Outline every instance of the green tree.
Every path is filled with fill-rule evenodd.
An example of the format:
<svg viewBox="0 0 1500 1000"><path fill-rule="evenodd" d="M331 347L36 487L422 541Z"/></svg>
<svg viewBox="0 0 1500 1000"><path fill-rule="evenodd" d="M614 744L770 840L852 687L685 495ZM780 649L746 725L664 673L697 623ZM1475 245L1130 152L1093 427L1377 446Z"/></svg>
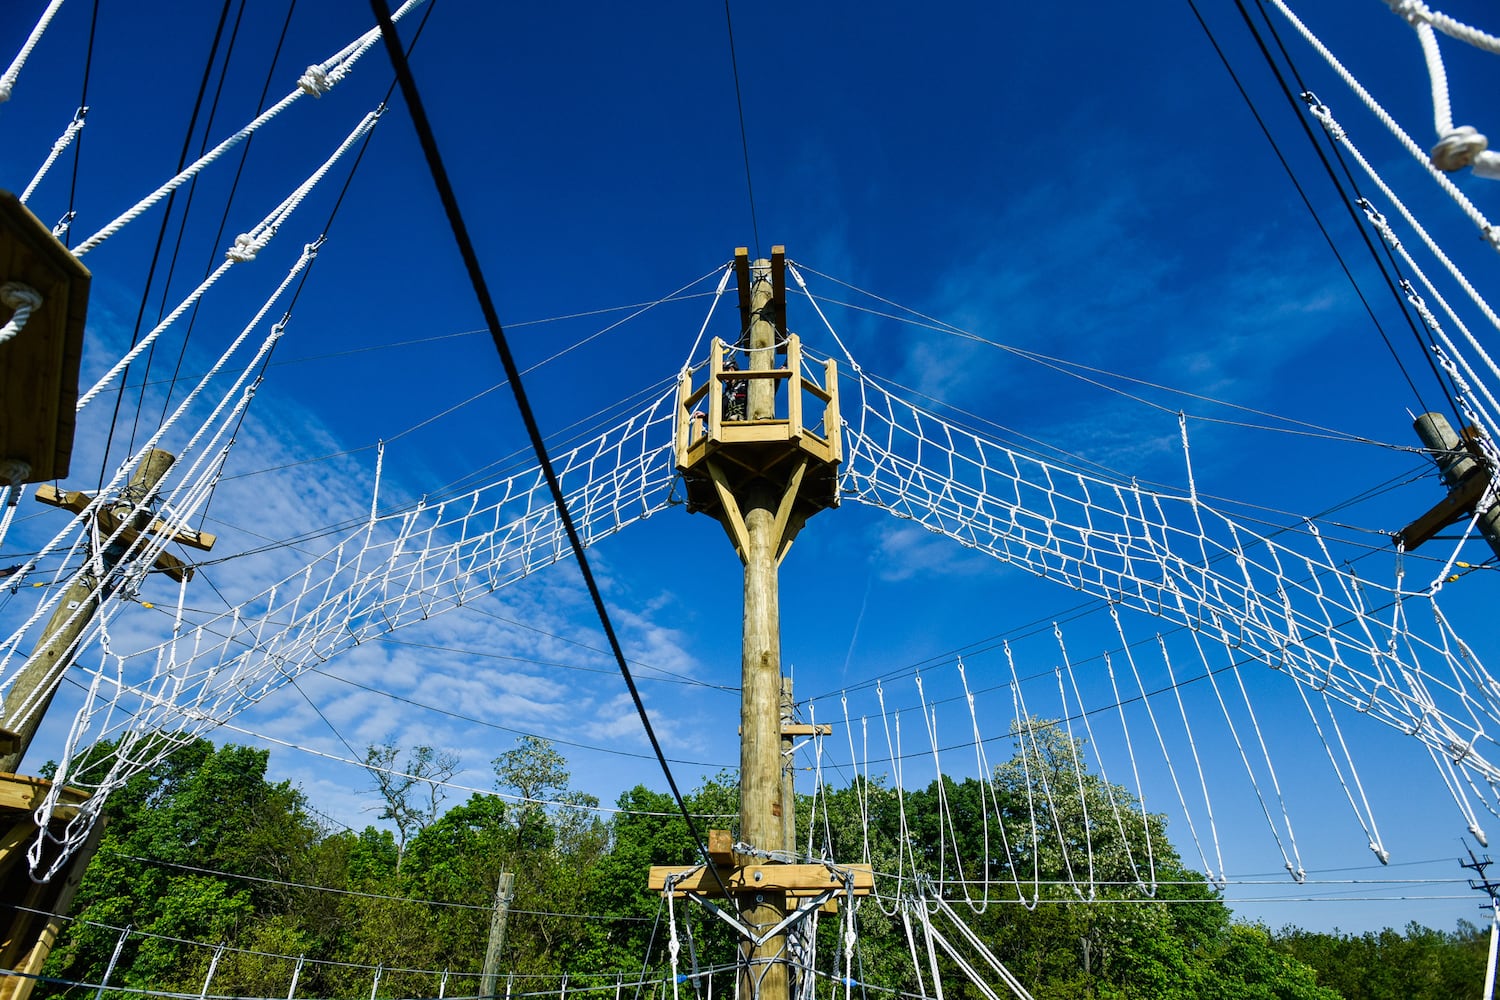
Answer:
<svg viewBox="0 0 1500 1000"><path fill-rule="evenodd" d="M417 745L407 752L404 762L398 762L401 752L391 741L367 746L364 764L384 802L377 818L392 821L396 830L398 867L410 839L438 818L440 806L445 797L445 783L457 773L459 762L457 755L425 745Z"/></svg>

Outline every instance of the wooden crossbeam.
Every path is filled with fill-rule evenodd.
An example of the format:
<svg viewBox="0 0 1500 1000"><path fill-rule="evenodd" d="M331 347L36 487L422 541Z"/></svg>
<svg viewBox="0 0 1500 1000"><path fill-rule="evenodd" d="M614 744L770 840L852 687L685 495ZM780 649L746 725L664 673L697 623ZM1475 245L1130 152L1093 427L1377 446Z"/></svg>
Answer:
<svg viewBox="0 0 1500 1000"><path fill-rule="evenodd" d="M1489 475L1482 473L1470 476L1455 486L1444 499L1427 512L1397 533L1396 538L1409 552L1433 537L1442 529L1473 514L1476 505L1483 496L1489 484Z"/></svg>
<svg viewBox="0 0 1500 1000"><path fill-rule="evenodd" d="M218 540L215 534L182 527L172 527L158 517L147 529L150 533L170 536L172 540L191 547L206 551L211 550ZM37 501L79 513L83 512L92 499L89 495L78 491L62 492L50 484L40 484L36 490L35 497Z"/></svg>
<svg viewBox="0 0 1500 1000"><path fill-rule="evenodd" d="M783 893L792 898L812 897L832 889L844 891L846 875L853 875L853 895L866 896L873 892L873 868L866 864L839 866L834 870L819 864L756 864L748 865L717 866L717 875L704 866L651 866L647 886L652 891L663 892L669 877L685 876L672 885L673 896L680 897L689 892L705 896L721 896L720 883L732 894L762 892Z"/></svg>
<svg viewBox="0 0 1500 1000"><path fill-rule="evenodd" d="M79 514L83 513L94 500L89 494L78 491L61 491L50 484L40 484L34 496L37 501ZM215 535L186 528L175 528L156 517L146 531L201 550L210 550L217 540ZM133 545L141 535L134 526L127 524L109 508L105 507L96 511L96 519L101 531L108 535L119 533L120 540L127 546ZM170 553L160 552L153 562L153 566L175 581L182 582L192 580L193 568Z"/></svg>

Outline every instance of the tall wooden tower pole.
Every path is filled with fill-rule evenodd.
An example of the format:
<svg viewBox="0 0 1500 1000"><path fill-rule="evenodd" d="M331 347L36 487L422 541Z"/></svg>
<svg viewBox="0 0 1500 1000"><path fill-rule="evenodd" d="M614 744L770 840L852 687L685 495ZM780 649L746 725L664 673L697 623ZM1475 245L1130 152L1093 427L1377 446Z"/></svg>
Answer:
<svg viewBox="0 0 1500 1000"><path fill-rule="evenodd" d="M783 850L780 711L781 675L778 558L780 542L776 515L784 490L763 479L747 484L741 504L748 544L743 554L744 599L742 669L740 838L758 850ZM774 369L776 332L772 308L771 262L761 258L751 265L751 283L748 369L753 372ZM758 946L747 945L750 978L759 986L741 994L743 999L782 1000L787 996L786 966L776 962L785 947L785 936L778 935ZM742 897L742 919L753 928L769 928L786 916L786 894L766 892ZM776 384L767 377L748 381L748 420L773 419Z"/></svg>
<svg viewBox="0 0 1500 1000"><path fill-rule="evenodd" d="M837 504L837 470L842 457L836 362L805 362L798 338L786 329L784 248L776 245L769 260L750 261L746 248L735 251L742 336L732 345L714 338L707 365L683 370L679 385L673 445L691 511L707 513L721 523L743 565L740 837L750 853L735 848L728 831L710 831L708 851L712 867L653 866L648 886L678 896L732 895L737 902L734 923L742 936L739 1000L787 1000L796 977L789 973L788 930L807 938L811 925L803 919L820 907L870 892L874 879L869 867L789 863L784 852L793 848L791 772L783 765L791 736L826 734L829 727L796 724L790 686L781 676L778 580L779 565L808 518Z"/></svg>

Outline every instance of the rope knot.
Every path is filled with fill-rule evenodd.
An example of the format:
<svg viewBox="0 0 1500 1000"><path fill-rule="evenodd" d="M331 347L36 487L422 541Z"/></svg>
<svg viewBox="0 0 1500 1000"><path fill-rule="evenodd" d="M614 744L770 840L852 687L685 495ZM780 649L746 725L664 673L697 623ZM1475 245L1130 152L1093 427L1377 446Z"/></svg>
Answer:
<svg viewBox="0 0 1500 1000"><path fill-rule="evenodd" d="M259 249L256 238L248 233L242 233L235 238L234 247L226 252L226 258L239 262L253 261Z"/></svg>
<svg viewBox="0 0 1500 1000"><path fill-rule="evenodd" d="M305 72L298 80L299 87L305 92L317 98L328 92L332 89L332 82L329 78L327 68L320 64L314 64L309 66Z"/></svg>
<svg viewBox="0 0 1500 1000"><path fill-rule="evenodd" d="M1444 172L1453 172L1472 165L1480 154L1488 149L1488 139L1471 126L1459 126L1446 134L1432 150L1431 157L1433 164Z"/></svg>
<svg viewBox="0 0 1500 1000"><path fill-rule="evenodd" d="M1413 26L1431 21L1431 12L1423 0L1387 0L1393 12Z"/></svg>

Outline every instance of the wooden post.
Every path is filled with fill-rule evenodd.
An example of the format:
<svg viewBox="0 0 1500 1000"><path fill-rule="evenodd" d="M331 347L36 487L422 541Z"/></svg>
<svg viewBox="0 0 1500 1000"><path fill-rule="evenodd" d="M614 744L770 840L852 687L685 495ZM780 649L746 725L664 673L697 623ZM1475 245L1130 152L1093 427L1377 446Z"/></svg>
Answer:
<svg viewBox="0 0 1500 1000"><path fill-rule="evenodd" d="M492 998L496 996L496 985L498 977L498 968L506 934L509 908L513 897L513 874L505 871L499 877L481 978L479 996Z"/></svg>
<svg viewBox="0 0 1500 1000"><path fill-rule="evenodd" d="M741 839L760 850L783 849L780 714L781 678L777 552L781 541L776 530L776 515L781 499L780 491L767 482L752 483L741 500L747 539L744 553L744 594L741 727ZM749 341L751 371L774 368L776 334L769 260L758 259L752 265ZM758 946L744 944L748 966L741 1000L786 1000L785 937L779 935ZM757 930L771 927L786 915L785 893L769 892L750 893L740 898L742 920ZM749 381L748 418L753 421L774 418L774 380L763 378Z"/></svg>
<svg viewBox="0 0 1500 1000"><path fill-rule="evenodd" d="M28 660L5 695L3 724L12 734L12 749L0 758L0 772L16 772L75 653L78 641L99 608L98 589L102 580L91 573L80 575L69 587ZM139 501L147 497L175 461L175 455L155 449L147 454L135 471L126 490L107 512L118 522L131 521L130 527L139 533L155 521L150 511L136 511ZM109 569L122 556L123 545L101 555Z"/></svg>
<svg viewBox="0 0 1500 1000"><path fill-rule="evenodd" d="M797 835L795 820L795 791L793 757L794 734L789 728L795 720L795 702L793 696L793 683L791 677L782 677L779 722L781 728L780 759L782 780L781 805L783 836L782 850L795 855Z"/></svg>

